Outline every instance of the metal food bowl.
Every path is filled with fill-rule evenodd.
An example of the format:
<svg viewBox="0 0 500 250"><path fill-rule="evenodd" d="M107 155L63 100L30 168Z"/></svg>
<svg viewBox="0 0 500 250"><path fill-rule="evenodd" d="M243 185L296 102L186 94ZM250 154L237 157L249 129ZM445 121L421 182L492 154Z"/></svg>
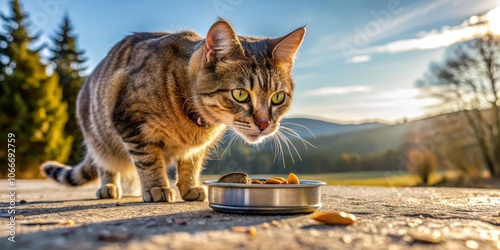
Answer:
<svg viewBox="0 0 500 250"><path fill-rule="evenodd" d="M230 183L218 183L216 179L202 182L208 186L208 196L209 206L216 211L228 213L251 214L286 214L311 213L321 207L321 191L320 187L326 184L325 182L310 180L300 180L300 184L252 184Z"/></svg>

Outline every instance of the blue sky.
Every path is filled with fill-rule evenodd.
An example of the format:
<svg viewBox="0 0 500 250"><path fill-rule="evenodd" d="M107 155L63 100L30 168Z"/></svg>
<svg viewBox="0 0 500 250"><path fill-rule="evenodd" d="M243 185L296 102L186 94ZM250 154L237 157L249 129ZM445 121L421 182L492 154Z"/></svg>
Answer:
<svg viewBox="0 0 500 250"><path fill-rule="evenodd" d="M151 0L137 1L127 0L89 1L66 0L22 0L23 8L30 13L34 31L41 31L44 42L55 33L65 12L69 14L79 38L79 46L87 52L89 70L93 69L115 43L132 32L143 31L169 31L192 29L203 35L219 15L226 18L240 35L275 37L283 35L307 23L307 34L297 57L293 74L296 82L295 101L289 116L300 116L317 117L342 122L384 121L389 123L401 121L405 117L411 119L422 117L432 111L427 106L438 103L435 99L422 97L419 89L415 88L415 82L423 76L431 62L442 60L447 47L470 38L470 33L477 19L486 18L491 21L490 26L498 32L500 13L500 7L486 17L486 14L500 5L500 0L483 0L479 1L463 0L418 1L406 0L359 0L303 1L201 0L173 1ZM8 12L8 0L0 0L0 12Z"/></svg>

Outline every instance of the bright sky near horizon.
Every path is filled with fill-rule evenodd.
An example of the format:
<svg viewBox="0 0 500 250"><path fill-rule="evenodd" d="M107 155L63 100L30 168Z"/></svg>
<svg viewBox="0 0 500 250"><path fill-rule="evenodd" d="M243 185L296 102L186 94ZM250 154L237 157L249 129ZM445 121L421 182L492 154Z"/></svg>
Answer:
<svg viewBox="0 0 500 250"><path fill-rule="evenodd" d="M350 122L382 121L391 123L425 116L429 111L428 106L438 103L433 99L423 97L415 85L417 80L421 79L432 61L441 61L448 47L459 42L471 39L479 32L489 29L500 35L500 0L442 0L438 1L386 0L317 1L211 0L164 1L158 0L135 1L111 0L107 1L45 0L21 0L23 7L30 15L33 32L42 32L42 40L47 41L56 31L65 12L69 14L79 39L79 47L85 50L90 71L99 63L114 44L130 33L140 31L173 31L183 29L193 29L203 36L218 16L226 18L240 35L275 37L284 35L298 27L307 24L307 34L297 57L293 74L296 84L295 100L289 116L299 116L316 117L345 123ZM9 13L9 0L0 0L0 12Z"/></svg>

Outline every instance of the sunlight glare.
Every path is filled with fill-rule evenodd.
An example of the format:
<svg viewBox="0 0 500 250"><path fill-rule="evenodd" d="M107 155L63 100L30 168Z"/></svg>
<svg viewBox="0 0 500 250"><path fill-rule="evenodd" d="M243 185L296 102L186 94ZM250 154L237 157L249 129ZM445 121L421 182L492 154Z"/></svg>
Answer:
<svg viewBox="0 0 500 250"><path fill-rule="evenodd" d="M486 18L488 21L489 28L492 33L496 35L500 35L500 6L490 11L486 14Z"/></svg>

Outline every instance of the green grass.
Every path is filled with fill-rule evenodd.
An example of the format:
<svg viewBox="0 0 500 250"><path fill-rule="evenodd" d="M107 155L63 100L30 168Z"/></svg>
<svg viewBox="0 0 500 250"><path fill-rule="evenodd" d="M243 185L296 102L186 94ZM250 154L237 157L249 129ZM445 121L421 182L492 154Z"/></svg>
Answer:
<svg viewBox="0 0 500 250"><path fill-rule="evenodd" d="M345 185L368 186L385 186L394 187L417 186L423 181L416 175L408 172L388 171L365 171L363 172L357 172L337 173L314 175L302 175L298 178L305 179L321 180L325 182L329 185ZM449 178L457 176L457 173L453 171L438 171L431 174L429 178L429 184L432 185L442 180L445 176Z"/></svg>
<svg viewBox="0 0 500 250"><path fill-rule="evenodd" d="M364 176L356 174L351 175L345 174L335 174L313 175L302 175L301 178L305 179L309 179L320 180L325 182L329 185L344 185L367 186L392 186L396 187L403 186L414 186L419 185L421 181L419 177L415 175L407 174L402 174L396 175L391 173L387 175L377 176L379 175L370 176L368 175ZM365 174L370 174L368 173L362 173Z"/></svg>

